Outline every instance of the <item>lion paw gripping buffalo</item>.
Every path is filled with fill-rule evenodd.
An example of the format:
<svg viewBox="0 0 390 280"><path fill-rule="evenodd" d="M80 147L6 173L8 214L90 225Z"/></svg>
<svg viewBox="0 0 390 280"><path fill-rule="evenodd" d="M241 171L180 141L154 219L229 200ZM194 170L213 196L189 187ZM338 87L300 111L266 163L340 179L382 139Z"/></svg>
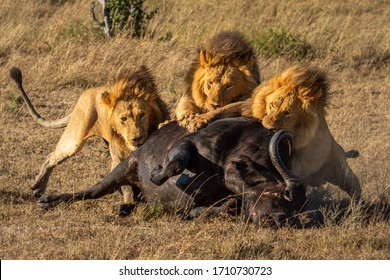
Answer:
<svg viewBox="0 0 390 280"><path fill-rule="evenodd" d="M147 137L157 128L159 124L168 118L168 110L158 95L153 77L145 66L123 71L112 85L97 87L86 90L79 98L71 113L63 118L55 121L44 120L35 110L22 86L22 75L20 70L14 66L10 71L11 76L17 84L32 116L40 125L50 128L57 128L66 127L54 151L46 159L41 168L31 189L34 190L36 196L41 196L46 190L50 175L55 167L81 150L88 139L93 136L98 136L102 138L108 143L112 161L111 170L115 167L138 147L145 142ZM133 202L132 191L127 187L122 187L124 198L125 206Z"/></svg>
<svg viewBox="0 0 390 280"><path fill-rule="evenodd" d="M298 177L293 176L287 167L293 142L291 134L285 130L274 135L263 127L257 120L249 118L221 119L195 134L190 134L176 122L169 123L151 135L146 142L113 170L99 183L81 192L41 197L39 201L41 207L47 209L62 203L72 203L79 200L94 199L114 192L124 185L129 185L140 191L147 202L159 201L166 209L193 217L205 212L215 214L234 205L239 205L244 217L258 225L292 223L296 222L296 214L303 209L306 199L305 190Z"/></svg>

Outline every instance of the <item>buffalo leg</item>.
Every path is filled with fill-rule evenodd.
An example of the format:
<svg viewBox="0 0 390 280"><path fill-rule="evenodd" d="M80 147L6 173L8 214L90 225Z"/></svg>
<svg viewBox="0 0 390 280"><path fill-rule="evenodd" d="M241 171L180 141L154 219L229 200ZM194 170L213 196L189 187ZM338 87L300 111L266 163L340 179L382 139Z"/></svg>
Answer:
<svg viewBox="0 0 390 280"><path fill-rule="evenodd" d="M39 204L41 208L46 209L52 208L56 206L61 203L66 203L70 204L77 201L81 200L94 199L102 197L108 194L114 193L115 191L119 190L121 186L126 185L133 184L135 185L139 182L137 173L138 159L132 155L120 164L107 175L102 181L87 189L83 191L75 193L67 193L56 195L43 196L39 200Z"/></svg>
<svg viewBox="0 0 390 280"><path fill-rule="evenodd" d="M240 207L241 207L239 199L235 198L230 198L220 206L216 207L204 206L197 207L193 209L188 213L188 217L191 219L197 218L202 216L209 217L216 216L220 214L228 213L232 213L236 214L240 211Z"/></svg>

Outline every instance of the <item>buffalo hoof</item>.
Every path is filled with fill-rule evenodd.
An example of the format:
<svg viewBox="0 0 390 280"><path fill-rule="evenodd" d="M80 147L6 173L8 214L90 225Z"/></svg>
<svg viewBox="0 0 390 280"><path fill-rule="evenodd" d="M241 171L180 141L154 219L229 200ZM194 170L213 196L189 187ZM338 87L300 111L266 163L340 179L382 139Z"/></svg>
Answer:
<svg viewBox="0 0 390 280"><path fill-rule="evenodd" d="M43 209L46 210L53 208L62 203L67 203L71 201L73 197L73 195L71 194L63 194L61 195L53 195L45 196L41 197L38 201L39 206Z"/></svg>
<svg viewBox="0 0 390 280"><path fill-rule="evenodd" d="M131 204L121 204L119 208L119 216L121 217L125 217L132 213L136 206L137 205Z"/></svg>
<svg viewBox="0 0 390 280"><path fill-rule="evenodd" d="M198 207L193 209L188 213L188 217L189 219L193 219L198 218L207 212L208 207L204 207L204 206L202 207Z"/></svg>

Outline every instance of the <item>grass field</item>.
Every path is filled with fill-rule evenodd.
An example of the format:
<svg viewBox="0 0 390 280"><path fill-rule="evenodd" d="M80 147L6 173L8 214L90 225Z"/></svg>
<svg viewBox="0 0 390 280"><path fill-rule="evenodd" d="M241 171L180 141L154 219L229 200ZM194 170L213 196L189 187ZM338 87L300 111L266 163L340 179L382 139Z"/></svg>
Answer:
<svg viewBox="0 0 390 280"><path fill-rule="evenodd" d="M304 1L251 1L227 0L205 1L154 0L145 2L145 10L159 9L148 27L146 36L140 40L131 38L130 34L122 34L109 39L89 17L89 1L73 0L39 0L35 1L1 0L0 6L0 259L390 259L390 225L388 217L390 198L390 2L386 0L317 1ZM132 215L121 219L117 214L121 196L116 194L94 201L80 202L67 207L63 206L47 212L40 209L29 188L46 156L53 150L63 130L52 130L41 127L32 120L14 83L9 79L9 67L18 66L23 70L25 87L40 114L50 119L59 118L67 113L82 91L90 87L108 83L122 67L145 64L151 69L163 99L173 108L185 87L183 76L195 54L196 47L202 41L222 30L237 30L245 34L256 50L263 82L297 62L308 62L326 71L331 82L331 95L327 118L331 132L345 150L358 149L360 156L348 162L361 182L364 199L373 206L384 206L385 210L366 218L360 207L350 207L349 215L343 215L338 208L348 203L348 196L333 186L311 188L308 194L311 209L318 209L324 218L323 226L302 229L284 228L277 230L253 227L240 217L221 216L211 219L183 220L176 216L161 212L159 205L140 205ZM95 183L107 174L111 165L100 139L91 139L80 153L55 169L49 181L48 194L81 190Z"/></svg>

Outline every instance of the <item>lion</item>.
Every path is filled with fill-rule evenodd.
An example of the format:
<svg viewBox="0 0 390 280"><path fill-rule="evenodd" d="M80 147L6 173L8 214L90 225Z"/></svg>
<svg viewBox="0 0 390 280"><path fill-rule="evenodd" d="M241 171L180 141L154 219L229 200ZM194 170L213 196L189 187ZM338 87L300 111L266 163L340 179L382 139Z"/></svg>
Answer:
<svg viewBox="0 0 390 280"><path fill-rule="evenodd" d="M250 97L253 90L260 82L260 75L253 49L241 33L229 31L218 33L200 46L198 50L198 55L191 65L185 79L187 85L187 89L177 104L175 111L175 118L185 126L187 122L195 115L205 113L224 106L233 102L244 100Z"/></svg>
<svg viewBox="0 0 390 280"><path fill-rule="evenodd" d="M148 136L157 129L159 124L168 119L169 113L165 104L159 97L153 77L147 68L143 66L122 72L115 80L114 84L91 88L81 94L72 111L69 115L57 121L44 120L35 110L22 86L22 75L20 70L15 67L11 68L10 73L12 78L17 84L33 118L46 127L58 128L67 125L54 151L47 158L43 164L31 188L38 197L45 193L49 177L55 167L74 155L82 149L88 138L95 136L103 138L108 144L112 161L111 170L141 145L145 142ZM132 195L130 189L122 188L125 204L129 203Z"/></svg>
<svg viewBox="0 0 390 280"><path fill-rule="evenodd" d="M335 140L330 132L325 118L328 99L328 82L325 73L314 67L300 64L291 67L273 78L267 83L259 86L255 89L251 98L245 101L233 103L219 109L197 117L187 126L190 131L194 131L214 120L220 118L239 116L251 116L261 120L263 125L267 128L275 131L286 130L291 131L295 140L291 162L291 170L294 175L300 177L306 185L318 186L328 182L338 186L350 196L359 199L362 191L359 181L347 163L346 158L348 154L343 149Z"/></svg>

